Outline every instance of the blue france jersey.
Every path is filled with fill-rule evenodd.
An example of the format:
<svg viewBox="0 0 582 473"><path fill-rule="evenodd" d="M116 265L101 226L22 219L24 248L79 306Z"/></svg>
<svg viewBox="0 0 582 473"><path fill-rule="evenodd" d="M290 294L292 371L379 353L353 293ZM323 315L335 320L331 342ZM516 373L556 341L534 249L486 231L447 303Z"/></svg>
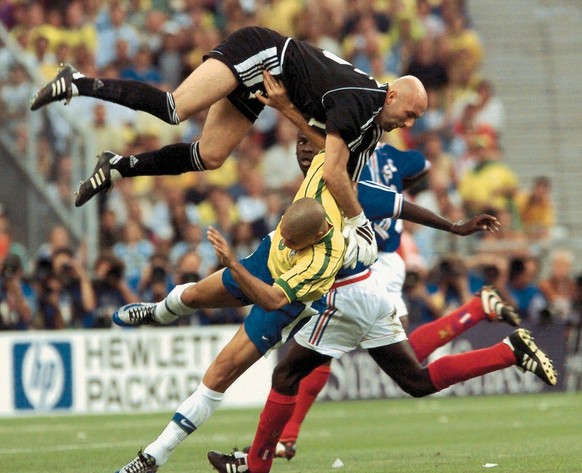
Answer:
<svg viewBox="0 0 582 473"><path fill-rule="evenodd" d="M379 251L386 252L396 251L399 246L402 229L402 221L398 220L403 202L403 181L417 176L429 168L430 164L420 152L413 150L401 151L388 144L383 143L378 145L363 170L358 185L358 199L367 217L373 224ZM342 268L337 275L338 278L361 272L367 267L359 262L354 269Z"/></svg>
<svg viewBox="0 0 582 473"><path fill-rule="evenodd" d="M429 168L430 164L418 150L401 151L383 142L377 146L362 173L358 185L358 198L367 217L373 224L379 251L386 252L394 252L399 248L403 224L401 220L391 218L399 214L393 214L392 199L383 199L379 191L371 192L370 185L362 181L368 181L386 186L396 192L403 193L403 180L414 178Z"/></svg>

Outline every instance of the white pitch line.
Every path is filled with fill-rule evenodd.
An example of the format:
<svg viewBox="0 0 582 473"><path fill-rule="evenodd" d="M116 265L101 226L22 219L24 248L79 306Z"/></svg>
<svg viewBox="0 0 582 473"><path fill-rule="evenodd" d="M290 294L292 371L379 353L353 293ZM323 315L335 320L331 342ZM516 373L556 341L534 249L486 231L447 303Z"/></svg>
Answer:
<svg viewBox="0 0 582 473"><path fill-rule="evenodd" d="M137 438L133 440L121 441L103 442L95 443L88 440L79 441L79 443L65 445L38 447L40 446L28 447L4 448L0 448L0 455L19 454L45 453L74 451L117 448L122 447L136 447L145 443ZM240 440L240 434L234 434L230 435L224 434L215 434L210 436L192 435L188 440L188 444L200 444L209 442L216 443L235 443ZM330 437L332 432L326 431L308 432L302 433L302 437L307 439L312 438Z"/></svg>

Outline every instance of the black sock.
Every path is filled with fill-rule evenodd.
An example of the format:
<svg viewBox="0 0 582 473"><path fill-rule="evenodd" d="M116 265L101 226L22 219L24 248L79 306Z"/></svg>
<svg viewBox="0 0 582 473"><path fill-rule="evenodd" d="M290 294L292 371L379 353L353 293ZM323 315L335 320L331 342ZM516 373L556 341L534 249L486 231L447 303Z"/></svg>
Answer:
<svg viewBox="0 0 582 473"><path fill-rule="evenodd" d="M124 157L111 166L119 171L122 177L130 177L150 175L176 175L191 171L202 171L206 169L201 160L195 161L194 156L194 150L198 142L194 143L181 143L169 145L154 151Z"/></svg>
<svg viewBox="0 0 582 473"><path fill-rule="evenodd" d="M146 112L170 124L179 124L179 119L176 112L174 101L172 94L156 88L143 82L131 80L109 79L105 79L83 77L72 80L79 91L79 95L93 97L125 106L134 110L138 110Z"/></svg>

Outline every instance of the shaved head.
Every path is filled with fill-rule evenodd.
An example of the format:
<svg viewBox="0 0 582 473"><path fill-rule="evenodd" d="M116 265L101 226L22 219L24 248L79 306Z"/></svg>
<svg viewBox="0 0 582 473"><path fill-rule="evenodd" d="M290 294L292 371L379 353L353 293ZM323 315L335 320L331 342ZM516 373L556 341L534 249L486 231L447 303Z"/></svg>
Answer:
<svg viewBox="0 0 582 473"><path fill-rule="evenodd" d="M417 78L411 75L407 75L394 80L389 86L382 112L377 117L378 122L385 131L389 132L397 128L411 128L417 119L425 113L428 103L428 99L426 90L421 81Z"/></svg>
<svg viewBox="0 0 582 473"><path fill-rule="evenodd" d="M313 244L321 238L326 232L328 228L325 211L322 205L316 200L312 198L301 198L294 202L287 210L284 214L281 223L281 233L285 241L285 246L298 250Z"/></svg>
<svg viewBox="0 0 582 473"><path fill-rule="evenodd" d="M427 93L425 88L421 81L416 77L411 75L407 75L396 79L391 85L391 89L397 90L401 96L404 96L420 109L422 109L421 116L427 108L428 102Z"/></svg>

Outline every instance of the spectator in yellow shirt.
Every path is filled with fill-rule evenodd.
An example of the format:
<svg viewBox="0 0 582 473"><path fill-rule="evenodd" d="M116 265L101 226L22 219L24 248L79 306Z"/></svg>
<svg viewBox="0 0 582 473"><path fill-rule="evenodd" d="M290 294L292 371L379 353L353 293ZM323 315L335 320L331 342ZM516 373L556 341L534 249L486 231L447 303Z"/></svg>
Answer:
<svg viewBox="0 0 582 473"><path fill-rule="evenodd" d="M502 209L508 209L512 199L518 187L518 179L512 170L505 164L499 161L497 155L498 150L496 143L487 148L484 140L478 142L478 144L474 158L476 163L474 167L463 174L460 179L458 189L467 213L472 216L491 208Z"/></svg>
<svg viewBox="0 0 582 473"><path fill-rule="evenodd" d="M517 199L517 204L525 234L532 240L537 241L547 239L550 235L550 231L555 222L554 211L554 205L551 198L551 182L549 177L541 176L534 179L532 188L530 192L520 194Z"/></svg>

